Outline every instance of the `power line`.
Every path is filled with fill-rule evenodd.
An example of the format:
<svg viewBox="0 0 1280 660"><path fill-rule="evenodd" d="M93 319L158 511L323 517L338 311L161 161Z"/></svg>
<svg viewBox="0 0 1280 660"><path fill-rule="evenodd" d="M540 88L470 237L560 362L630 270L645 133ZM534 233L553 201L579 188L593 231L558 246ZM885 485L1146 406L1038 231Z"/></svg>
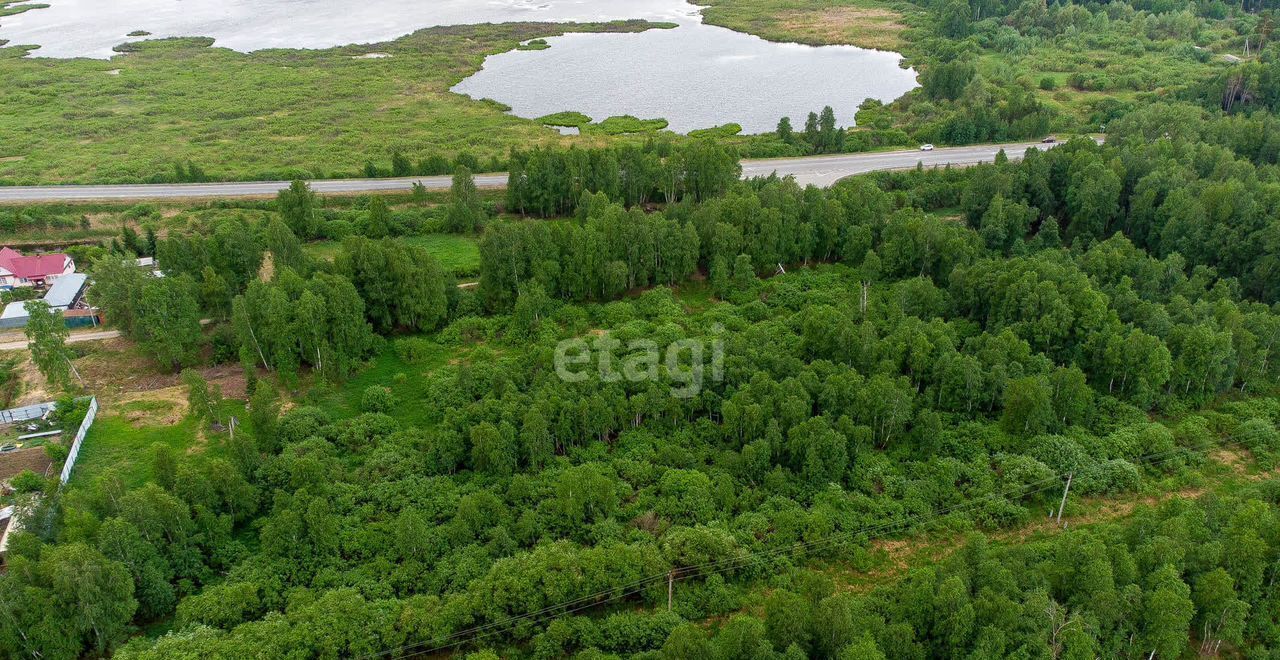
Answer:
<svg viewBox="0 0 1280 660"><path fill-rule="evenodd" d="M796 554L876 532L894 531L916 523L926 523L991 501L1018 499L1054 488L1070 473L1066 472L1000 492L989 493L974 499L929 513L913 514L895 520L861 527L815 540L728 558L653 575L619 586L545 607L535 611L513 616L408 645L364 655L362 659L387 657L397 660L413 655L433 653L460 645L469 641L478 641L506 631L512 625L524 622L540 622L624 599L643 592L650 585L670 578L679 581L730 571L782 555ZM1153 467L1174 460L1226 447L1241 445L1240 441L1229 435L1227 440L1195 449L1179 447L1138 457L1130 461L1131 464Z"/></svg>
<svg viewBox="0 0 1280 660"><path fill-rule="evenodd" d="M548 615L552 618L615 601L642 592L650 583L668 579L669 572L664 572L618 588L623 589L633 585L646 584L610 598L597 600L612 593L613 589L563 603L549 606L538 611L516 616L396 649L364 656L368 658L390 655L395 660L417 654L428 654L459 645L467 641L476 641L505 631L509 625L522 622L526 619ZM787 554L819 545L878 531L888 531L898 527L904 527L918 520L925 520L950 515L963 508L976 505L997 494L991 494L932 514L919 514L894 521L866 526L817 541L798 544L719 561L677 569L677 581L722 572L782 554ZM1057 475L1023 486L1018 497L1057 487ZM437 641L444 642L426 650L413 648ZM573 604L578 606L562 612L551 612ZM1047 482L1049 485L1030 491L1029 487ZM577 604L589 598L598 602Z"/></svg>

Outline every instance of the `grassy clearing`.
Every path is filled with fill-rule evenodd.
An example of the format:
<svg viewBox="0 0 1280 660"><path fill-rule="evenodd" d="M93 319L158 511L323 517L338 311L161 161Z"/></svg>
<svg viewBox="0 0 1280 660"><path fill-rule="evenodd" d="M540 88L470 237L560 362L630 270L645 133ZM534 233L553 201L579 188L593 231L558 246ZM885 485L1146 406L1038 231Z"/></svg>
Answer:
<svg viewBox="0 0 1280 660"><path fill-rule="evenodd" d="M88 483L108 471L115 471L128 488L136 487L154 479L151 464L151 448L157 444L169 447L180 453L206 453L220 457L224 451L225 433L215 433L185 415L185 406L172 400L173 392L165 392L104 408L87 435L74 471L72 483ZM242 401L227 399L220 410L224 418L234 415L241 419L247 418L245 406Z"/></svg>
<svg viewBox="0 0 1280 660"><path fill-rule="evenodd" d="M322 408L339 417L355 416L361 412L361 402L365 389L374 385L392 388L396 403L388 414L398 420L420 427L428 427L429 408L423 403L430 401L425 375L433 369L444 365L449 360L450 350L442 347L427 361L416 364L410 364L399 357L392 346L388 346L384 351L374 358L366 369L331 392L323 399Z"/></svg>
<svg viewBox="0 0 1280 660"><path fill-rule="evenodd" d="M756 34L772 41L795 42L816 45L850 44L873 49L900 51L905 44L903 33L911 23L909 17L920 10L910 4L877 0L833 0L817 3L806 0L704 0L701 4L709 5L702 13L706 22L736 30Z"/></svg>
<svg viewBox="0 0 1280 660"><path fill-rule="evenodd" d="M479 271L479 253L477 237L448 234L431 234L422 236L412 236L399 239L408 244L424 248L441 263L442 267L456 276L476 275ZM307 244L303 249L315 258L331 262L341 250L341 241L320 241Z"/></svg>
<svg viewBox="0 0 1280 660"><path fill-rule="evenodd" d="M85 439L74 473L75 481L87 483L110 469L118 470L122 479L129 487L140 486L152 478L152 471L148 461L150 448L158 443L184 453L195 444L196 432L195 423L188 418L173 426L137 426L120 415L105 412L95 422Z"/></svg>
<svg viewBox="0 0 1280 660"><path fill-rule="evenodd" d="M158 443L186 453L221 452L225 435L202 428L187 415L186 390L180 383L178 375L161 368L137 345L124 339L73 344L80 356L74 363L91 391L95 393L102 408L85 440L71 483L87 483L109 470L117 470L127 486L138 486L151 478L150 449ZM235 415L247 420L244 401L244 377L237 364L200 369L210 383L218 386L226 397L220 410L223 420Z"/></svg>
<svg viewBox="0 0 1280 660"><path fill-rule="evenodd" d="M480 68L486 55L511 50L528 39L578 31L640 31L654 24L629 22L604 24L512 24L445 27L420 31L392 42L317 50L268 50L247 54L210 46L208 39L177 39L137 42L111 60L27 58L20 47L0 48L0 160L0 183L134 182L172 176L174 163L192 161L214 179L269 179L357 174L367 159L385 165L396 150L416 161L433 154L451 157L466 151L481 159L504 156L512 145L528 146L554 142L597 143L602 137L564 137L537 122L508 115L500 106L449 92L450 87ZM357 57L374 51L392 56L365 60Z"/></svg>

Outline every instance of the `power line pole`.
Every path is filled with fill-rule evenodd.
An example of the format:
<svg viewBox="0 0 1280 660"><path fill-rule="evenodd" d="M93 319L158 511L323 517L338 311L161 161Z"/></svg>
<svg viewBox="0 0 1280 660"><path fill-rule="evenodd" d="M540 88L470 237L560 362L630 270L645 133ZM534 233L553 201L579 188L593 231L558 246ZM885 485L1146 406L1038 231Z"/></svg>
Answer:
<svg viewBox="0 0 1280 660"><path fill-rule="evenodd" d="M1073 473L1069 473L1062 497L1059 509L1058 509L1055 523L1060 525L1063 510L1066 502L1073 477Z"/></svg>
<svg viewBox="0 0 1280 660"><path fill-rule="evenodd" d="M668 611L672 610L673 606L673 591L675 571L673 570L668 573Z"/></svg>

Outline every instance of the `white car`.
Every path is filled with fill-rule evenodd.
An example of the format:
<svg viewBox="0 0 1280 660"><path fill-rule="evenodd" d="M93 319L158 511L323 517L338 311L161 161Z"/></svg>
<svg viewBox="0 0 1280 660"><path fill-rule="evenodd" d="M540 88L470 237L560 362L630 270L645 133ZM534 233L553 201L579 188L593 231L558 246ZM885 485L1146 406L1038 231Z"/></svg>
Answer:
<svg viewBox="0 0 1280 660"><path fill-rule="evenodd" d="M934 145L930 144L924 144L920 146L920 151L933 151L934 149Z"/></svg>

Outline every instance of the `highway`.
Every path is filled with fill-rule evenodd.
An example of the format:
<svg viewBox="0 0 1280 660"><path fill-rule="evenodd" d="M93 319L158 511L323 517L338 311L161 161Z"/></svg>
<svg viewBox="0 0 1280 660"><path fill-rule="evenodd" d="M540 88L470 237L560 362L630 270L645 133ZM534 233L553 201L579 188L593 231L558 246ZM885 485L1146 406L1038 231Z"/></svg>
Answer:
<svg viewBox="0 0 1280 660"><path fill-rule="evenodd" d="M963 166L992 161L1002 147L1011 160L1019 159L1028 147L1046 149L1057 145L1036 142L940 148L929 151L911 150L829 155L795 158L748 160L742 161L743 177L748 178L776 173L780 176L792 175L802 185L812 184L826 187L845 177L875 171L913 168L918 164L930 167L950 165ZM99 201L124 201L270 197L290 184L284 181L184 184L60 185L38 186L0 186L0 204L18 204ZM429 190L447 190L452 182L449 176L317 180L309 182L314 191L324 194L351 194L377 192L406 192L419 182ZM476 174L476 186L483 188L502 188L508 182L506 173Z"/></svg>

